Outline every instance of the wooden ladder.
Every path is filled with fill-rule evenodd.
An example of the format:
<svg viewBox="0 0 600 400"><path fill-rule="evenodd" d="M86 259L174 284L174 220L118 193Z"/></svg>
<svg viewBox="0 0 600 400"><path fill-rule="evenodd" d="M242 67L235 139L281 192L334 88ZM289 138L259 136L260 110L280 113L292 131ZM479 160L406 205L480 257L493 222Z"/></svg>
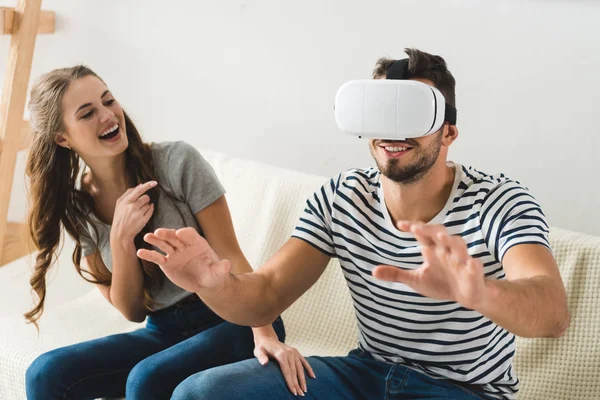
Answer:
<svg viewBox="0 0 600 400"><path fill-rule="evenodd" d="M0 109L0 267L32 252L34 248L29 238L27 226L23 223L7 222L8 212L14 178L17 153L24 150L29 146L31 135L28 122L23 120L26 99L36 38L38 33L53 33L55 29L55 13L50 11L41 11L41 0L19 0L16 8L0 7L0 35L12 35L8 60L6 69Z"/></svg>

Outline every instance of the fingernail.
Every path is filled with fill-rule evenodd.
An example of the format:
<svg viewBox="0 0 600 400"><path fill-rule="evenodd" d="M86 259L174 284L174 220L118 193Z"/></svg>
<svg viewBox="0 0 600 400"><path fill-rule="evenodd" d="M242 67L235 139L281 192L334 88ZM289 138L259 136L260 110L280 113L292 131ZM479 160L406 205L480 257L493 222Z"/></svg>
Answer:
<svg viewBox="0 0 600 400"><path fill-rule="evenodd" d="M298 395L296 391L293 392L295 396L299 396Z"/></svg>
<svg viewBox="0 0 600 400"><path fill-rule="evenodd" d="M157 182L155 181L151 181L150 184L151 188L152 187L157 185Z"/></svg>

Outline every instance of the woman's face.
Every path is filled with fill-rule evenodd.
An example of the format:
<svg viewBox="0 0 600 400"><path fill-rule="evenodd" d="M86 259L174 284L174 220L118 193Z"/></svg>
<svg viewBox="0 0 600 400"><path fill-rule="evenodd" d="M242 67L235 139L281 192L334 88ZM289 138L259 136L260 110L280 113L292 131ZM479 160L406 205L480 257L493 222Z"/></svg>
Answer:
<svg viewBox="0 0 600 400"><path fill-rule="evenodd" d="M64 95L62 101L64 132L60 132L56 139L57 144L64 147L69 147L84 158L105 157L115 156L125 151L128 145L124 115L122 108L103 82L95 76L86 76L71 83Z"/></svg>

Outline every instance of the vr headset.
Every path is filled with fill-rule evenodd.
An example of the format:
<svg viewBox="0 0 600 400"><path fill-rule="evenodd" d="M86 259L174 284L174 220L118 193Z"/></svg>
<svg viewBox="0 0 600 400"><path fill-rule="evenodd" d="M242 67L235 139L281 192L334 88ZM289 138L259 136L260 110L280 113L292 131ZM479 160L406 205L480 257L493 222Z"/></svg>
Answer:
<svg viewBox="0 0 600 400"><path fill-rule="evenodd" d="M418 81L409 80L408 67L408 59L402 59L394 63L388 70L385 79L355 80L347 82L340 87L335 97L335 119L340 130L354 136L381 139L401 140L425 136L438 131L445 122L456 125L456 109L445 102L445 98L439 90L434 87Z"/></svg>

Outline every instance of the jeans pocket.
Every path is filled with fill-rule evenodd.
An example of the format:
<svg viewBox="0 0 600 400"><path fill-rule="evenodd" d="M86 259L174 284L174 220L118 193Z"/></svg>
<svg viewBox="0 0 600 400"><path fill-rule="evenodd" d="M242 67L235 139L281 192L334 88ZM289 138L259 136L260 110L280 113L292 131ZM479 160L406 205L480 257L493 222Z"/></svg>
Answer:
<svg viewBox="0 0 600 400"><path fill-rule="evenodd" d="M470 386L464 386L460 384L450 381L445 381L449 384L459 389L469 395L474 399L472 400L490 400L490 397L487 396L479 391L475 391L475 389Z"/></svg>

